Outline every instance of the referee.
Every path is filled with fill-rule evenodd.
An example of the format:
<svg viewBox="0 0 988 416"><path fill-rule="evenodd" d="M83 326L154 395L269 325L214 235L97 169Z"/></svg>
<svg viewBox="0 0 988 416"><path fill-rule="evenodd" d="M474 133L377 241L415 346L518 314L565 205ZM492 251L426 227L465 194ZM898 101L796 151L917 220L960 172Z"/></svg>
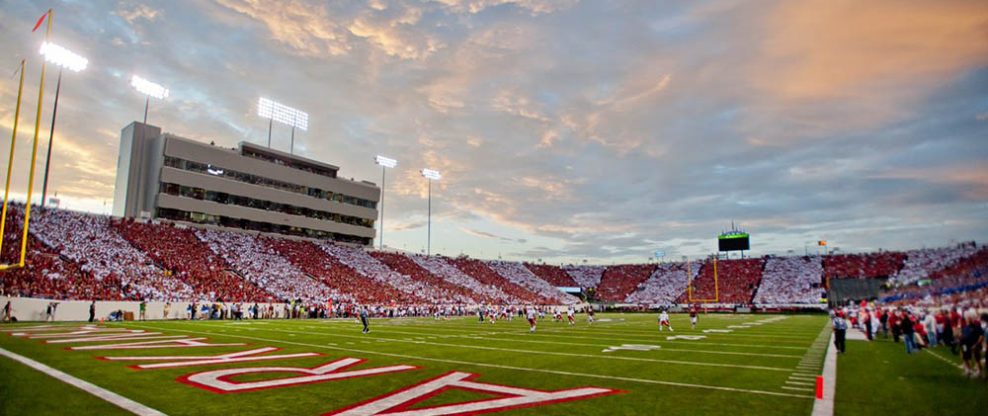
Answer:
<svg viewBox="0 0 988 416"><path fill-rule="evenodd" d="M363 328L362 333L366 334L370 332L369 327L368 313L366 307L361 307L359 314L360 319L362 324L363 324Z"/></svg>
<svg viewBox="0 0 988 416"><path fill-rule="evenodd" d="M842 311L836 311L833 318L833 329L835 337L834 343L838 353L842 354L845 353L845 341L847 326L847 324Z"/></svg>

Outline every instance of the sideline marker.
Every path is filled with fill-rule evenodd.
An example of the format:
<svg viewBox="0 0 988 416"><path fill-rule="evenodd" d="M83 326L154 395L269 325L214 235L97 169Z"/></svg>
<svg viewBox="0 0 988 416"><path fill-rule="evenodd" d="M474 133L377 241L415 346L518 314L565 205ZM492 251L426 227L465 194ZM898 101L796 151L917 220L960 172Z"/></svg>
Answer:
<svg viewBox="0 0 988 416"><path fill-rule="evenodd" d="M824 387L824 378L822 375L818 375L816 379L816 399L821 400L823 399L824 393L823 395Z"/></svg>

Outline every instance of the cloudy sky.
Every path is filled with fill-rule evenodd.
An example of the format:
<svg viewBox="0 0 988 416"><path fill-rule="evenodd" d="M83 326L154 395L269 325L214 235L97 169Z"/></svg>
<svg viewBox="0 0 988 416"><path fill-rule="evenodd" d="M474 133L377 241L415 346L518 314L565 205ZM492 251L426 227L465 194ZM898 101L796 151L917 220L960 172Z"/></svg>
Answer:
<svg viewBox="0 0 988 416"><path fill-rule="evenodd" d="M265 96L310 112L310 129L296 136L299 153L342 166L341 176L380 182L373 155L383 154L400 160L387 181L385 244L400 249L422 251L426 237L426 183L417 170L429 166L445 174L433 189L433 251L479 257L603 263L644 261L657 249L670 256L701 255L715 251L716 235L735 221L752 233L753 254L803 252L805 244L824 238L845 252L941 245L988 237L988 1L845 0L692 2L556 0L304 1L297 0L51 1L0 0L0 147L8 147L17 85L15 70L21 57L29 59L12 190L23 199L40 68L37 51L43 36L30 28L47 7L55 8L53 40L89 58L88 70L64 74L50 186L70 208L101 212L111 204L120 128L142 116L144 98L129 88L133 73L169 86L171 97L151 103L149 122L178 135L229 146L242 141L265 143L268 123L255 116L257 97ZM41 137L46 140L55 83L48 77ZM287 150L289 129L275 126L274 146Z"/></svg>

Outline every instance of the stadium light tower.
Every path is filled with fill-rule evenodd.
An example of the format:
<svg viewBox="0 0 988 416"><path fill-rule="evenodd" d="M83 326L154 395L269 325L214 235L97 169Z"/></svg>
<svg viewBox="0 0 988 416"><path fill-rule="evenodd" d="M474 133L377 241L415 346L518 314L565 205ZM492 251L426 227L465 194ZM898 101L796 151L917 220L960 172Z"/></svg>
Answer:
<svg viewBox="0 0 988 416"><path fill-rule="evenodd" d="M440 180L441 176L440 172L430 169L422 169L420 174L428 180L428 217L427 240L427 256L431 255L431 182L434 180Z"/></svg>
<svg viewBox="0 0 988 416"><path fill-rule="evenodd" d="M382 178L381 191L380 210L381 212L380 229L379 248L383 250L384 217L384 202L385 180L386 168L395 168L397 165L397 160L378 155L375 158L375 163L382 166Z"/></svg>
<svg viewBox="0 0 988 416"><path fill-rule="evenodd" d="M146 125L150 98L163 99L169 96L169 90L161 85L147 80L134 74L131 80L131 85L139 92L146 95L146 103L144 113L143 123Z"/></svg>
<svg viewBox="0 0 988 416"><path fill-rule="evenodd" d="M292 126L291 137L290 154L294 154L294 137L296 127L307 132L308 122L308 113L276 102L266 98L260 97L258 103L258 116L269 119L268 144L268 148L271 148L271 134L274 120L286 125Z"/></svg>
<svg viewBox="0 0 988 416"><path fill-rule="evenodd" d="M41 47L40 52L44 57L46 61L53 63L59 67L52 119L48 144L43 181L43 187L41 205L42 210L48 204L46 199L51 156L52 152L53 137L57 114L63 69L69 69L70 71L77 72L84 70L88 65L88 60L85 58L53 43L44 42Z"/></svg>

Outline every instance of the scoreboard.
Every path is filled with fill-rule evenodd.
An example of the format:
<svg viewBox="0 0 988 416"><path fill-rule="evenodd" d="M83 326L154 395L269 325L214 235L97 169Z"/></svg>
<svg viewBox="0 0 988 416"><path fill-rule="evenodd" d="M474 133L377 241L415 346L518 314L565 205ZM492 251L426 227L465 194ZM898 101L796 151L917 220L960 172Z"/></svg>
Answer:
<svg viewBox="0 0 988 416"><path fill-rule="evenodd" d="M731 251L741 251L750 250L750 237L748 233L737 231L731 231L718 236L718 247L720 252Z"/></svg>

